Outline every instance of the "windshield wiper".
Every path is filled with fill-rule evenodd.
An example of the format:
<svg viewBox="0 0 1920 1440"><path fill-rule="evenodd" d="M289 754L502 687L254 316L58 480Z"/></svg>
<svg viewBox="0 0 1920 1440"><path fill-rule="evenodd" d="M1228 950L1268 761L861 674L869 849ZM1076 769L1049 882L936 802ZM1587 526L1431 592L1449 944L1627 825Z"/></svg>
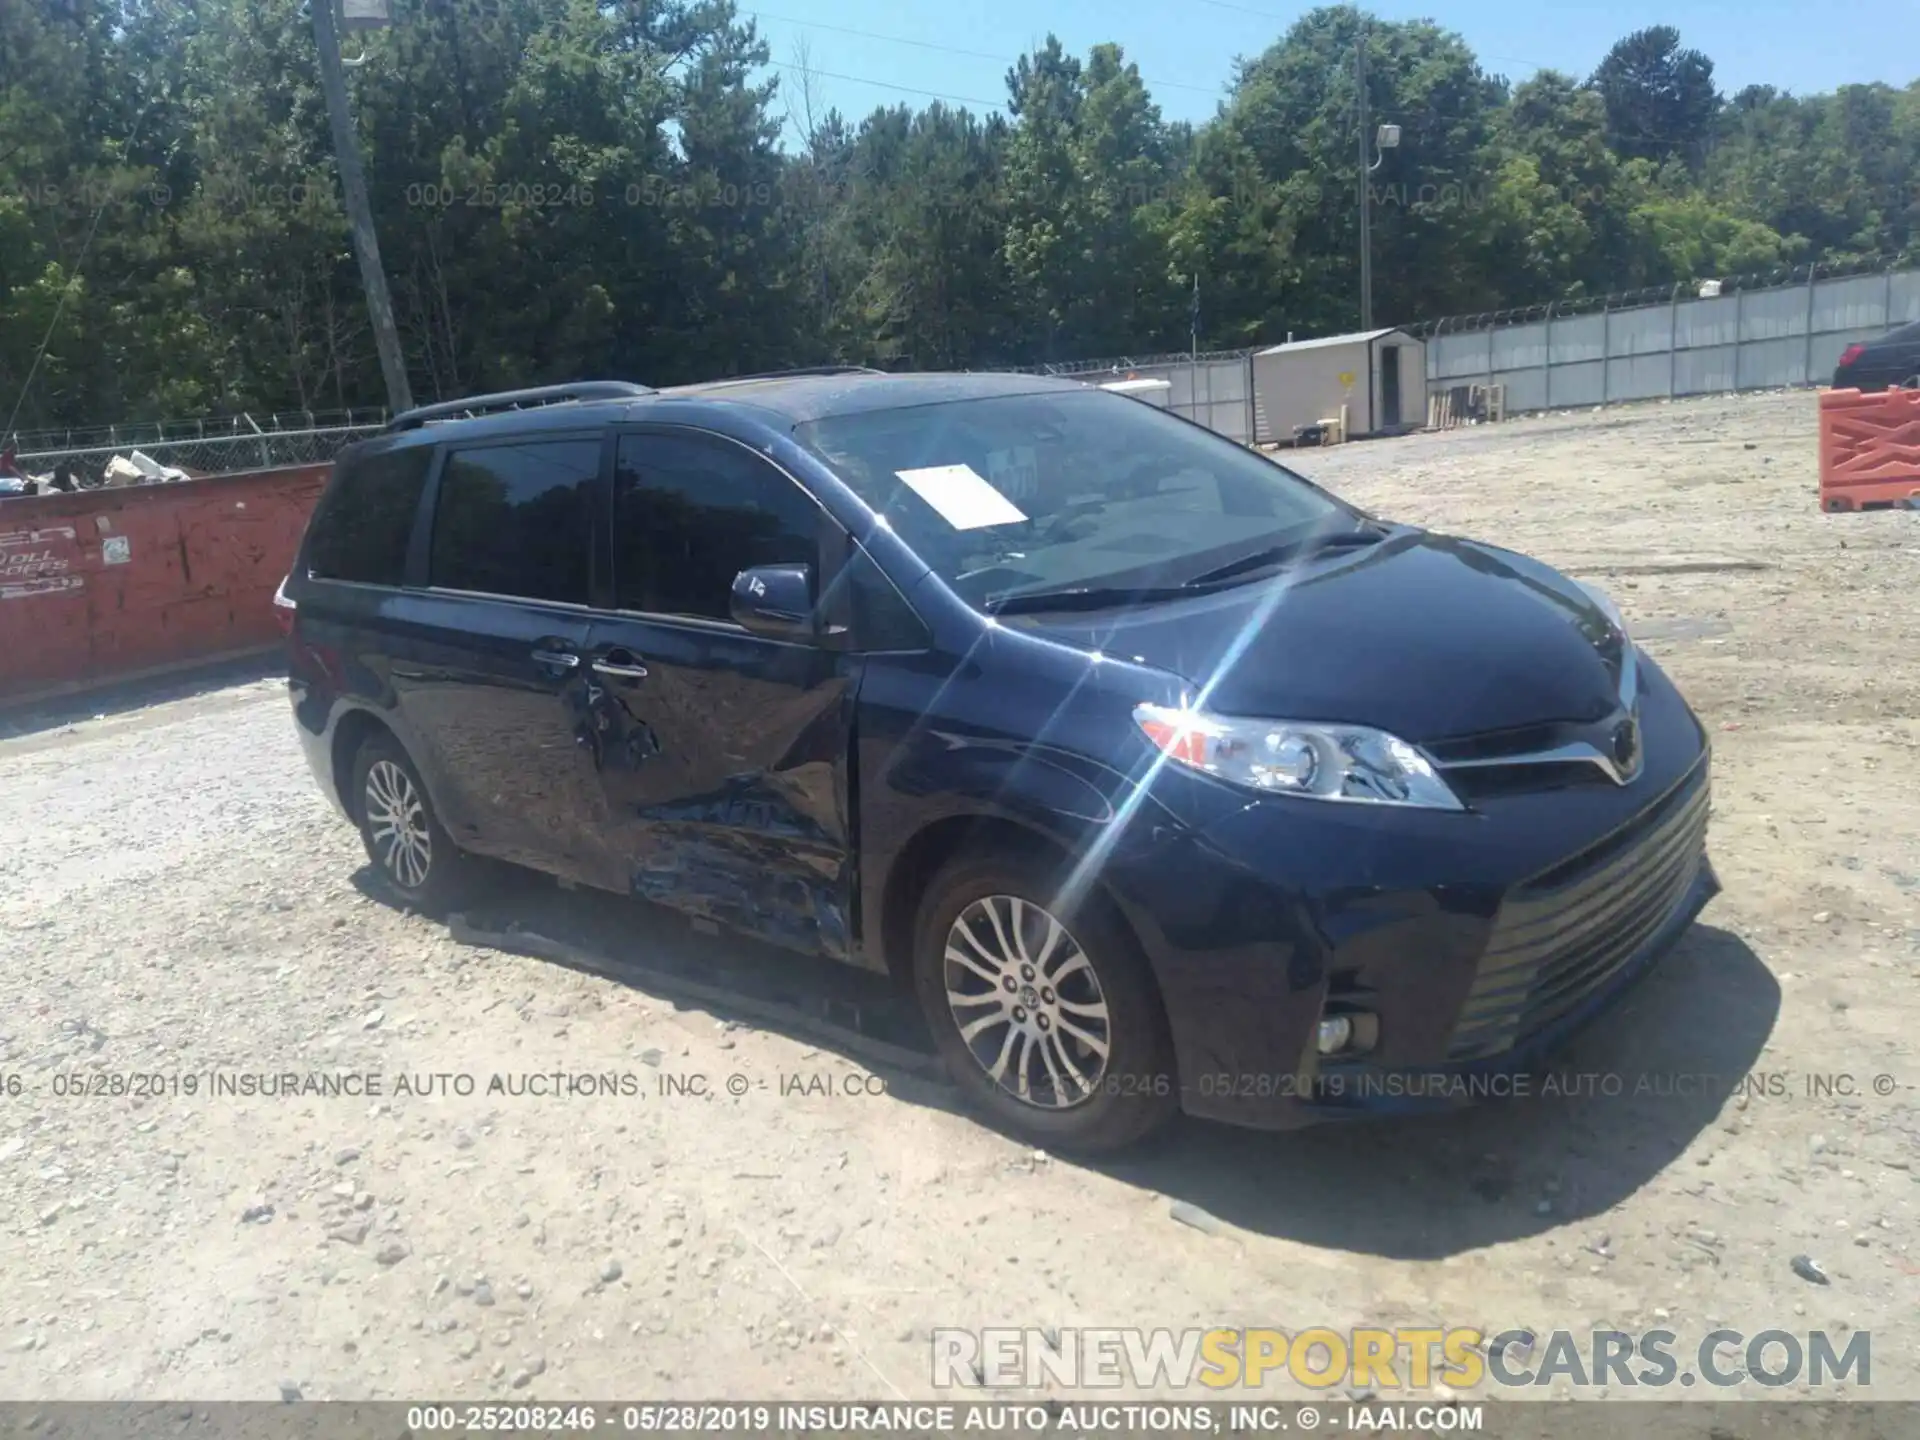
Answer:
<svg viewBox="0 0 1920 1440"><path fill-rule="evenodd" d="M1189 585L1147 587L1069 587L1008 592L989 597L982 604L989 614L1010 614L1068 610L1114 608L1139 603L1192 597L1193 590Z"/></svg>
<svg viewBox="0 0 1920 1440"><path fill-rule="evenodd" d="M986 598L982 606L990 614L1109 608L1187 598L1251 571L1304 553L1372 545L1386 537L1379 529L1358 529L1313 537L1265 548L1174 585L1129 587L1115 586L1075 586L1003 592Z"/></svg>
<svg viewBox="0 0 1920 1440"><path fill-rule="evenodd" d="M1378 531L1368 529L1332 533L1264 548L1197 575L1184 583L1189 587L1205 586L1242 575L1303 554L1326 550L1363 547L1377 543L1386 537Z"/></svg>

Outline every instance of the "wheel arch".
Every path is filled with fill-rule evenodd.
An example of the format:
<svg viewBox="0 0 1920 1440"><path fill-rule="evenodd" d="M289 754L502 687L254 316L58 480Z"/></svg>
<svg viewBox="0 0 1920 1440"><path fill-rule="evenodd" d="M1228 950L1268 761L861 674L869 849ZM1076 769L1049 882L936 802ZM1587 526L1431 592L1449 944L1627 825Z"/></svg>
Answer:
<svg viewBox="0 0 1920 1440"><path fill-rule="evenodd" d="M377 735L384 735L405 750L405 746L390 726L371 711L355 708L344 712L336 722L331 742L331 771L336 794L345 813L357 825L363 821L358 795L353 784L355 759L368 740Z"/></svg>
<svg viewBox="0 0 1920 1440"><path fill-rule="evenodd" d="M935 819L911 836L889 870L884 884L880 930L881 954L890 977L901 986L911 988L914 930L923 896L939 873L964 855L985 855L997 859L1026 858L1055 871L1068 870L1076 860L1074 849L1059 837L1001 814L962 814ZM1096 873L1089 892L1107 910L1139 952L1163 1013L1165 1000L1153 962L1128 911Z"/></svg>

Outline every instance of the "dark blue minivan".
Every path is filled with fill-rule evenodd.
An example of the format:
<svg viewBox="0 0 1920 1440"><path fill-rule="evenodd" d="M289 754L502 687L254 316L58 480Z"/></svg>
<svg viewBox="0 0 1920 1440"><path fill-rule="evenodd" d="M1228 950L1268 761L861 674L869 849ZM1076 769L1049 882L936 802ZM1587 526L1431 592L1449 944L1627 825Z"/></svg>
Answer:
<svg viewBox="0 0 1920 1440"><path fill-rule="evenodd" d="M1007 375L888 375L849 368L657 390L610 381L482 397L414 410L342 455L281 594L297 729L320 785L356 826L387 885L423 909L447 906L482 855L675 907L775 943L892 974L914 990L954 1079L993 1120L1039 1145L1100 1150L1133 1142L1177 1110L1260 1127L1444 1103L1537 1061L1657 961L1718 888L1705 853L1710 763L1703 728L1603 595L1516 553L1371 517L1252 450L1151 405L1072 381Z"/></svg>

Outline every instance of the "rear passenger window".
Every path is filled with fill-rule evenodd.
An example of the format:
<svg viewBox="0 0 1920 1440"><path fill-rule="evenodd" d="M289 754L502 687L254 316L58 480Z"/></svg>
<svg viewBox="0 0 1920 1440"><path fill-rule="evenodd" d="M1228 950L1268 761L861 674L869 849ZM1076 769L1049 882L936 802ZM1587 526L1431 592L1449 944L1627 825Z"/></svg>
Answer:
<svg viewBox="0 0 1920 1440"><path fill-rule="evenodd" d="M320 578L390 586L403 585L412 528L433 453L431 446L418 446L360 458L344 459L316 517L307 544L308 574Z"/></svg>
<svg viewBox="0 0 1920 1440"><path fill-rule="evenodd" d="M584 439L489 446L450 453L437 492L429 575L435 587L583 605L589 601L591 526L601 449L599 440Z"/></svg>

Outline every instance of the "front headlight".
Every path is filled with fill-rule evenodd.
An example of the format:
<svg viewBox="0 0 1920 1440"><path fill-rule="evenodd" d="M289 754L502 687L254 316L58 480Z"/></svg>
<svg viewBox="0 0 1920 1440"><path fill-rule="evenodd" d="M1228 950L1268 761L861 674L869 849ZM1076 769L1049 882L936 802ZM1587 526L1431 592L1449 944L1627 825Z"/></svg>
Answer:
<svg viewBox="0 0 1920 1440"><path fill-rule="evenodd" d="M1610 595L1599 587L1582 581L1574 582L1602 612L1605 617L1627 643L1631 644L1631 637L1622 613Z"/></svg>
<svg viewBox="0 0 1920 1440"><path fill-rule="evenodd" d="M1364 726L1224 717L1198 711L1143 704L1134 707L1135 722L1159 749L1176 762L1257 791L1326 800L1361 802L1451 810L1464 808L1424 754L1396 736Z"/></svg>

